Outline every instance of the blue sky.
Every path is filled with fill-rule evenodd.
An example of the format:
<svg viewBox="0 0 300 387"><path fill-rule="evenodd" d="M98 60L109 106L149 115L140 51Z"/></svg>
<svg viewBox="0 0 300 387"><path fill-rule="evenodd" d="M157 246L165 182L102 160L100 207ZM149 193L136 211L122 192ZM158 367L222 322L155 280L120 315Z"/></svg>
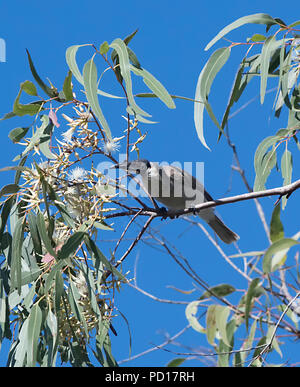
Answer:
<svg viewBox="0 0 300 387"><path fill-rule="evenodd" d="M139 27L139 31L133 40L131 46L143 66L160 80L170 93L193 98L198 76L209 55L204 48L220 29L241 16L260 12L281 18L290 24L296 18L290 7L284 6L281 2L273 0L245 2L229 0L225 2L193 1L151 1L116 0L112 2L88 1L52 1L47 5L39 1L32 0L28 2L2 2L0 16L0 37L6 41L6 63L0 63L1 102L0 117L10 111L21 82L32 77L27 61L25 49L29 50L39 73L61 87L68 70L65 60L65 49L74 44L94 43L98 47L104 40L109 42L118 37L123 38ZM156 100L138 101L152 115L156 125L143 126L143 131L148 131L148 136L142 147L142 157L155 161L201 161L205 163L205 182L207 190L215 198L243 193L245 189L237 173L231 173L232 153L223 139L217 143L218 131L210 120L205 117L205 139L213 151L206 150L198 140L193 121L193 103L176 99L176 110L170 110ZM132 336L132 356L164 342L167 334L172 336L181 330L187 323L184 312L185 305L171 305L152 300L133 289L124 287L123 291L115 297L118 307L128 320ZM222 283L234 283L239 288L247 285L225 262L198 228L190 229L183 220L161 222L157 219L152 228L157 229L169 240L176 245L203 279L211 285ZM194 286L191 281L177 265L167 255L144 244L140 244L128 259L124 268L132 273L137 259L137 278L139 287L159 298L190 301L200 296L200 290L186 296L168 286L190 291ZM257 146L262 139L284 126L286 122L273 119L272 106L275 94L269 93L265 105L261 106L258 99L230 121L230 131L233 141L237 145L241 163L251 185L254 181L253 157ZM242 252L267 248L267 241L253 203L245 202L222 207L218 210L225 222L241 236L239 245ZM228 95L239 61L245 51L237 49L215 81L211 101L217 116L221 116L226 106ZM10 165L18 149L6 136L13 127L25 125L19 118L1 122L1 144L0 167ZM115 318L114 325L118 332L118 337L113 339L113 352L118 360L127 359L129 341L126 324L122 318ZM123 364L130 366L157 366L164 365L177 355L158 349L147 355ZM118 138L120 131L122 103L109 100L102 103L114 135ZM298 231L293 211L296 201L296 193L291 198L283 217L287 235L292 235ZM177 339L187 346L207 347L205 336L190 330ZM246 26L230 35L233 40L244 40L255 32L264 32L262 26ZM241 100L239 107L258 94L258 82L254 82ZM274 202L272 198L262 200L267 220L270 220ZM280 174L274 174L268 187L281 185ZM1 186L10 182L10 173L1 173ZM91 53L86 50L79 54L79 61L88 60ZM231 246L224 246L226 253L233 254L237 251ZM185 364L198 366L203 365L195 359ZM5 355L3 350L0 354L0 366L4 361ZM293 180L299 179L299 171L294 170ZM115 92L114 88L107 82L107 91ZM183 348L172 347L175 352L187 351ZM103 250L108 251L107 242L103 241ZM292 357L295 345L288 349ZM102 240L111 238L105 235Z"/></svg>

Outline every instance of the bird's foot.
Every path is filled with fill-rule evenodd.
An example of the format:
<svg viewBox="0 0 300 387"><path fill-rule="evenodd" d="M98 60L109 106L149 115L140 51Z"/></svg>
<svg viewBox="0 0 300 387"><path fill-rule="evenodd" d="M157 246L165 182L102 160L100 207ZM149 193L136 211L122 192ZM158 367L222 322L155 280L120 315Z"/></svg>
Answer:
<svg viewBox="0 0 300 387"><path fill-rule="evenodd" d="M165 207L161 207L159 210L160 210L160 215L162 216L161 220L163 220L167 219L168 215L167 214L167 209Z"/></svg>
<svg viewBox="0 0 300 387"><path fill-rule="evenodd" d="M189 210L190 211L194 214L192 215L197 215L198 213L194 207L190 207Z"/></svg>

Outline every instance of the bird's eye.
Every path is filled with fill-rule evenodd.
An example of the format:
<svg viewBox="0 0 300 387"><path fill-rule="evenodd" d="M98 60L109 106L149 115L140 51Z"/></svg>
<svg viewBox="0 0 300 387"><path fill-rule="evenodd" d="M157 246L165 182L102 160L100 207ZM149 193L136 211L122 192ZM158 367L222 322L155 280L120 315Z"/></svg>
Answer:
<svg viewBox="0 0 300 387"><path fill-rule="evenodd" d="M140 174L140 169L137 169L136 172L138 174Z"/></svg>

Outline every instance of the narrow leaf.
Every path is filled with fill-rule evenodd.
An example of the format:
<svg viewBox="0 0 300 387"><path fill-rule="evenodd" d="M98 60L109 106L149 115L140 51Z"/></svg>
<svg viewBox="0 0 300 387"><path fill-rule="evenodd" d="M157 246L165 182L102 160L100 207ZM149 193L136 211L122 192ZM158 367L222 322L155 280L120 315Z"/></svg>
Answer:
<svg viewBox="0 0 300 387"><path fill-rule="evenodd" d="M227 336L227 322L230 312L230 308L226 306L217 305L216 308L215 312L216 326L219 331L221 338L226 345L230 346L230 344L229 340Z"/></svg>
<svg viewBox="0 0 300 387"><path fill-rule="evenodd" d="M204 67L200 74L198 79L196 88L195 97L194 110L194 121L198 136L202 144L209 150L209 148L204 138L203 129L203 120L204 108L206 107L208 113L215 123L219 128L221 130L220 126L214 118L212 111L208 102L208 97L213 81L217 74L221 69L227 61L230 55L230 48L226 47L227 48L221 48L215 51L211 56Z"/></svg>
<svg viewBox="0 0 300 387"><path fill-rule="evenodd" d="M252 305L253 298L257 295L257 289L259 285L260 279L258 278L256 278L252 280L249 286L246 297L245 308L245 323L247 331L248 329L248 325L249 317Z"/></svg>
<svg viewBox="0 0 300 387"><path fill-rule="evenodd" d="M200 324L196 315L198 311L198 305L201 304L201 301L191 301L187 306L185 310L185 314L187 319L191 325L193 329L199 332L204 333L205 333L205 328Z"/></svg>
<svg viewBox="0 0 300 387"><path fill-rule="evenodd" d="M282 223L280 217L280 204L281 203L277 204L273 211L271 219L270 228L270 238L273 243L283 238L284 236L284 231Z"/></svg>
<svg viewBox="0 0 300 387"><path fill-rule="evenodd" d="M227 34L233 30L238 28L241 26L249 23L254 24L261 24L270 25L277 24L275 19L274 19L270 16L266 14L260 13L256 13L258 14L254 14L243 17L240 18L228 25L224 28L209 42L205 48L205 50L207 50L211 47L219 40Z"/></svg>
<svg viewBox="0 0 300 387"><path fill-rule="evenodd" d="M39 76L35 68L29 52L26 48L26 50L30 67L32 74L38 84L45 93L50 97L56 97L58 94L56 89L51 88L45 84Z"/></svg>
<svg viewBox="0 0 300 387"><path fill-rule="evenodd" d="M135 102L132 90L132 83L130 71L130 65L128 51L125 43L119 38L116 38L110 45L111 48L115 49L118 55L121 72L121 74L125 82L126 90L130 106L135 113L142 116L151 117L148 113L142 110Z"/></svg>
<svg viewBox="0 0 300 387"><path fill-rule="evenodd" d="M5 186L0 190L0 198L5 195L7 195L14 194L18 192L20 188L20 186L16 184L9 184Z"/></svg>
<svg viewBox="0 0 300 387"><path fill-rule="evenodd" d="M278 240L271 245L266 252L263 261L263 269L264 273L268 273L272 271L272 265L274 269L274 265L275 266L272 262L272 257L276 254L281 253L280 257L283 258L288 251L292 246L300 244L297 240L289 238L283 238L279 240ZM278 255L276 260L277 261L278 261ZM279 262L274 262L277 264Z"/></svg>
<svg viewBox="0 0 300 387"><path fill-rule="evenodd" d="M40 305L36 303L32 308L30 314L28 324L28 339L27 356L27 360L28 366L32 367L36 366L37 358L37 350L40 333L42 321L42 312L39 306Z"/></svg>
<svg viewBox="0 0 300 387"><path fill-rule="evenodd" d="M72 73L70 69L64 81L63 87L63 91L66 101L70 101L73 100L73 96L72 81Z"/></svg>
<svg viewBox="0 0 300 387"><path fill-rule="evenodd" d="M11 285L13 288L17 288L19 296L21 293L21 268L22 270L21 256L23 240L23 226L24 218L19 218L16 223L13 233L12 240L12 248L11 271Z"/></svg>
<svg viewBox="0 0 300 387"><path fill-rule="evenodd" d="M97 92L97 69L94 63L93 59L89 60L84 66L83 73L83 80L87 98L89 104L94 113L99 120L103 130L106 134L109 139L112 138L110 129L106 120L103 114L99 104Z"/></svg>
<svg viewBox="0 0 300 387"><path fill-rule="evenodd" d="M20 141L27 133L29 129L29 127L18 127L14 129L13 129L9 132L8 137L15 143L20 142Z"/></svg>
<svg viewBox="0 0 300 387"><path fill-rule="evenodd" d="M281 172L283 179L283 186L290 184L291 184L292 176L292 168L293 166L292 155L290 151L286 149L282 156L281 161ZM284 210L287 200L285 195L282 199L282 207Z"/></svg>
<svg viewBox="0 0 300 387"><path fill-rule="evenodd" d="M171 109L173 109L176 107L174 102L172 98L164 86L151 74L146 70L137 68L136 67L131 65L130 70L135 74L142 77L145 84L152 90L155 95Z"/></svg>
<svg viewBox="0 0 300 387"><path fill-rule="evenodd" d="M58 260L64 259L69 257L72 253L73 255L77 249L82 241L86 233L82 232L76 232L72 235L71 235L59 251L57 257Z"/></svg>
<svg viewBox="0 0 300 387"><path fill-rule="evenodd" d="M216 311L217 305L209 305L206 315L206 330L207 340L209 344L214 345L215 343L214 341L216 333L217 328L216 321Z"/></svg>

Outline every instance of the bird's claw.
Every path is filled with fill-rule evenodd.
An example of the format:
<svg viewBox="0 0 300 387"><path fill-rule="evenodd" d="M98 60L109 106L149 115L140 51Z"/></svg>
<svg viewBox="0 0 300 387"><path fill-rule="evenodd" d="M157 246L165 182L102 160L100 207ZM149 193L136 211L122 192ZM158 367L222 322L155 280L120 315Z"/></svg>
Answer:
<svg viewBox="0 0 300 387"><path fill-rule="evenodd" d="M190 207L189 210L190 211L194 214L192 215L197 215L197 213L198 213L194 207Z"/></svg>
<svg viewBox="0 0 300 387"><path fill-rule="evenodd" d="M162 217L161 220L163 220L167 219L168 215L167 214L167 209L165 207L161 207L160 209L160 213Z"/></svg>

